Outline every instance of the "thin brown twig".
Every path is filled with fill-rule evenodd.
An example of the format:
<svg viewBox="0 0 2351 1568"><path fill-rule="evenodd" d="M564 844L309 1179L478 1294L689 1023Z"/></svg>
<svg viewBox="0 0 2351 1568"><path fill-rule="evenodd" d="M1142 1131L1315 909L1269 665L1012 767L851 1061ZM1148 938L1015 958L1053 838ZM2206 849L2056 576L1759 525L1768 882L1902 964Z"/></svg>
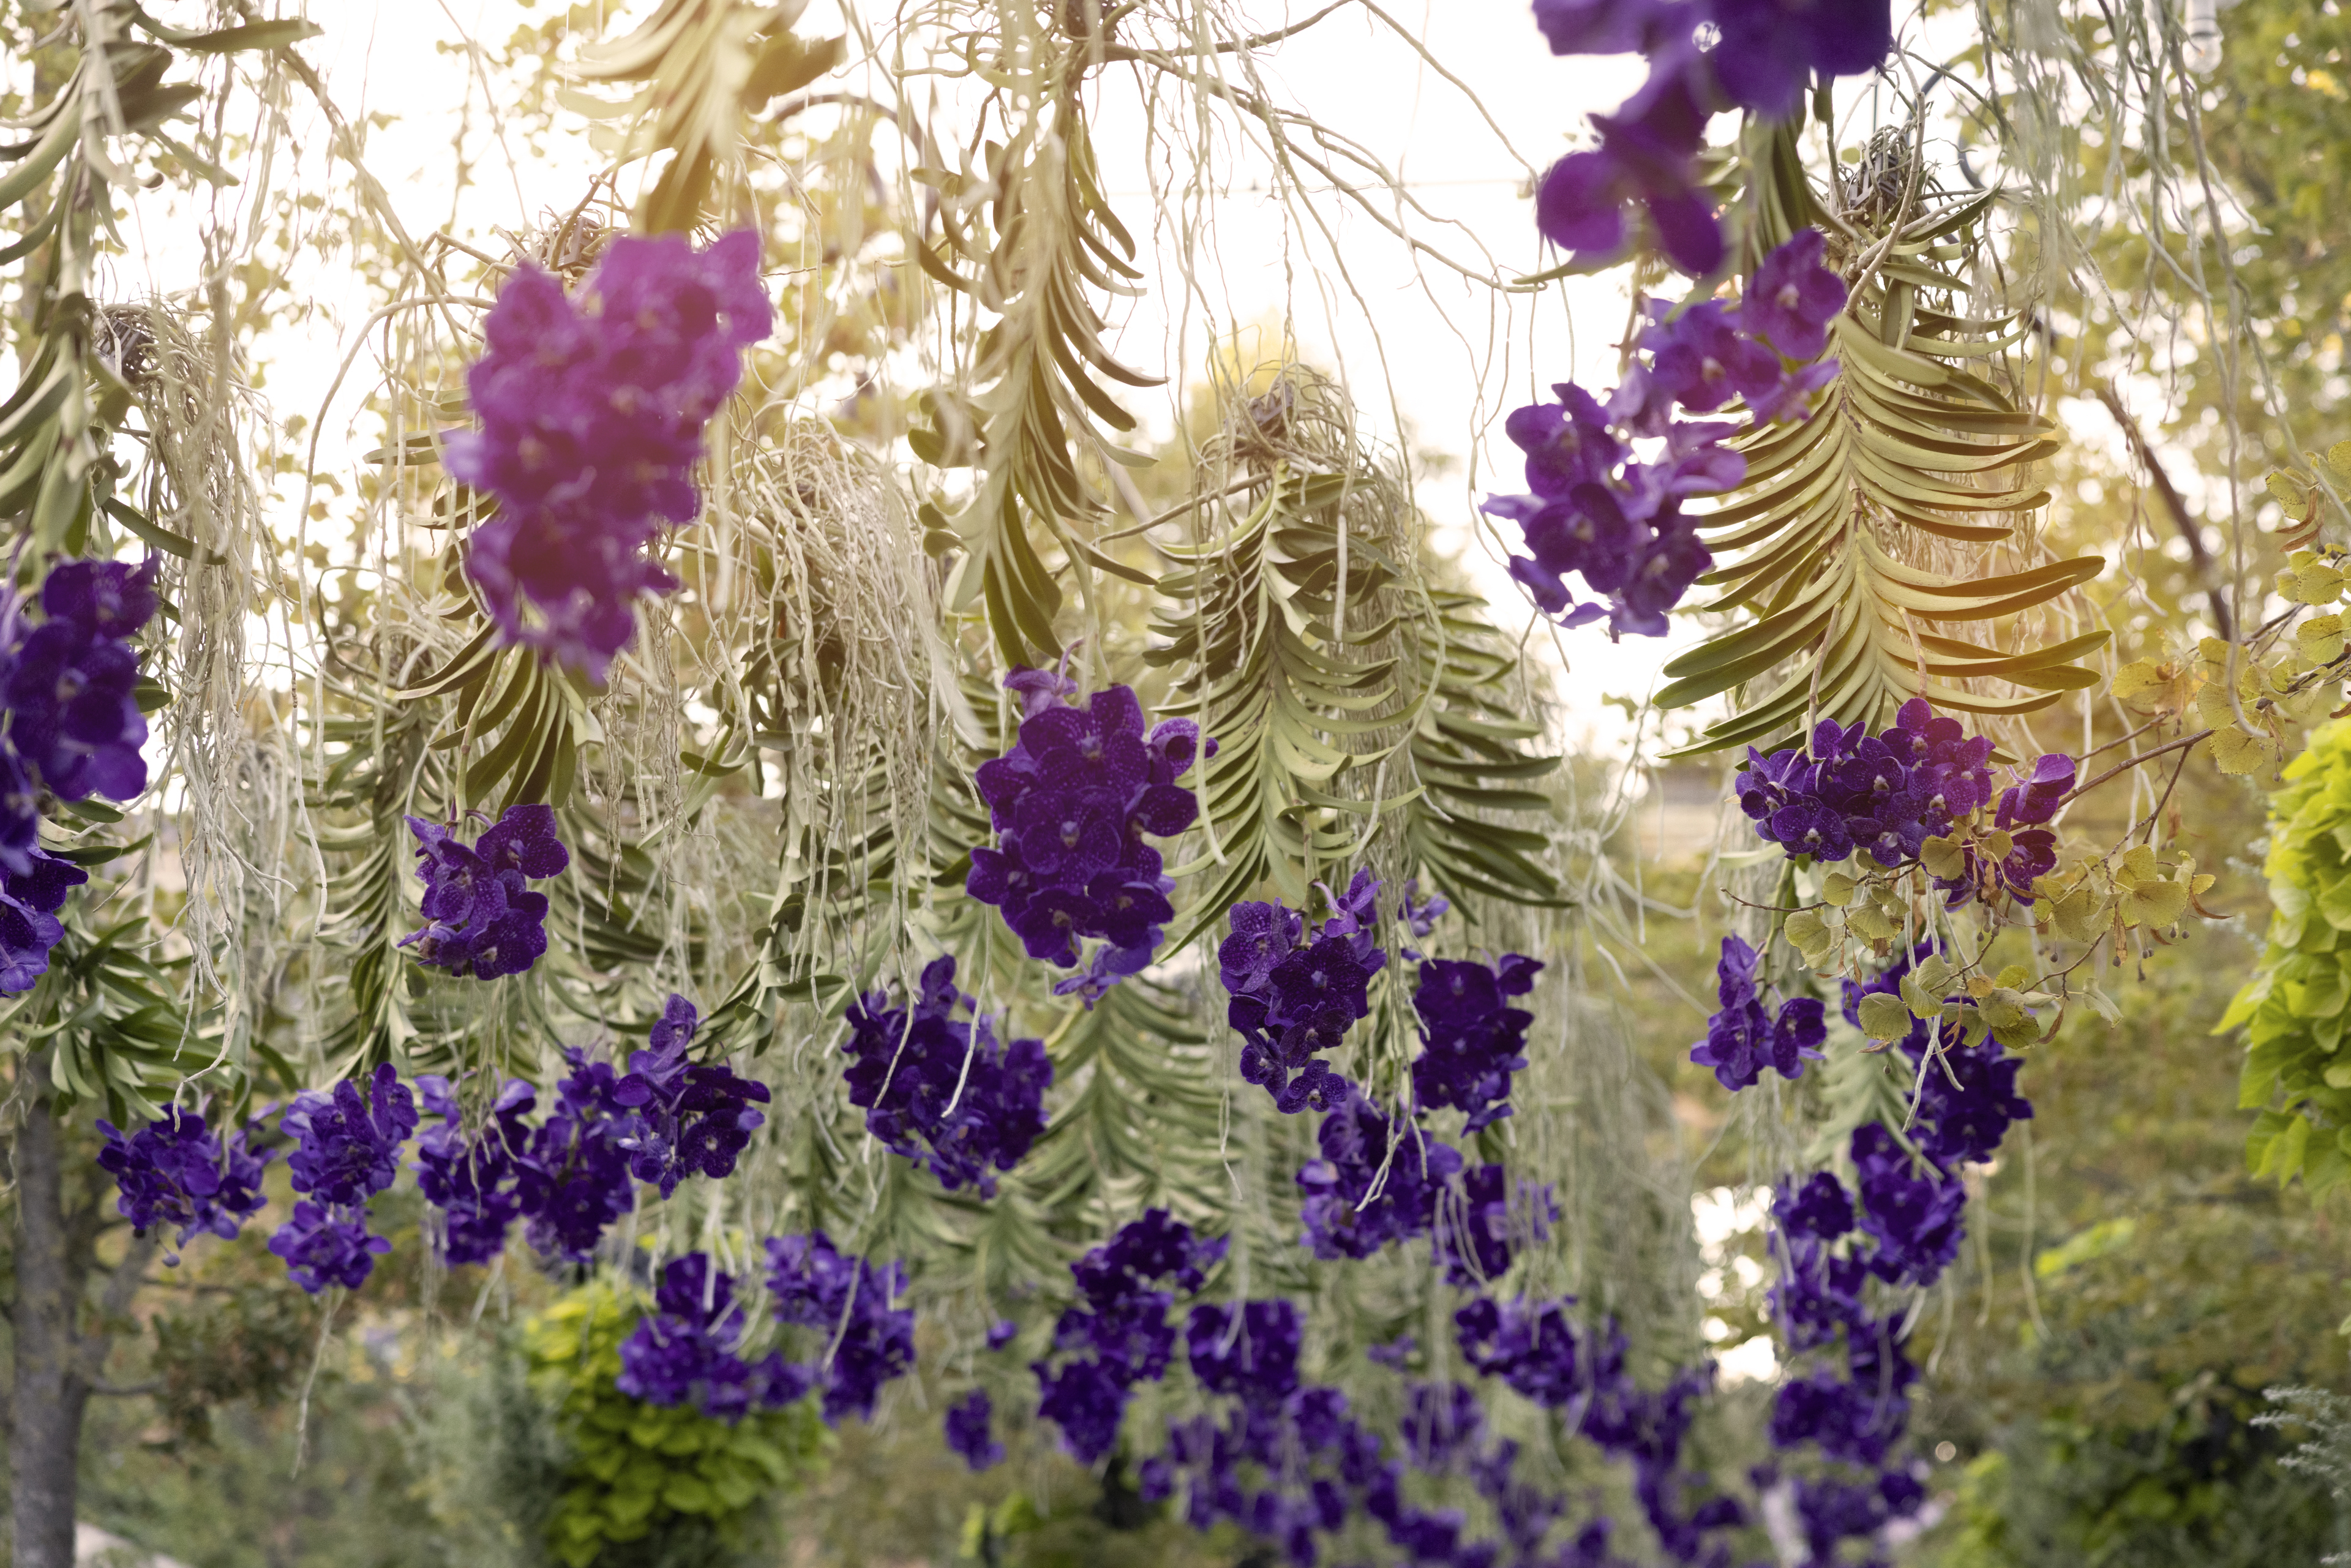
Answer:
<svg viewBox="0 0 2351 1568"><path fill-rule="evenodd" d="M2176 750L2182 750L2210 737L2217 732L2211 728L2208 728L2137 755L2069 792L2057 803L2062 807L2091 790L2151 759Z"/></svg>

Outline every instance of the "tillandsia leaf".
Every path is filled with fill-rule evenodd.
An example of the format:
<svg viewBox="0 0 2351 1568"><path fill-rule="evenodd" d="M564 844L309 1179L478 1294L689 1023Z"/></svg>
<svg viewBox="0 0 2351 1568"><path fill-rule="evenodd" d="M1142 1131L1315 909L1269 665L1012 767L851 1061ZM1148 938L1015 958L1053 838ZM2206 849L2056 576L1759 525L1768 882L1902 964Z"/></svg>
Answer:
<svg viewBox="0 0 2351 1568"><path fill-rule="evenodd" d="M1076 1015L1051 1045L1056 1082L1064 1087L1059 1109L1029 1157L1016 1172L1019 1185L1042 1209L1070 1222L1074 1234L1086 1234L1086 1221L1150 1207L1170 1207L1191 1220L1223 1211L1230 1193L1217 1153L1223 1098L1218 1090L1217 1051L1193 1023L1183 996L1132 978L1106 993L1095 1007Z"/></svg>
<svg viewBox="0 0 2351 1568"><path fill-rule="evenodd" d="M47 1051L51 1090L61 1102L99 1103L114 1121L154 1119L178 1082L218 1054L218 1019L190 1017L186 1008L188 960L154 957L149 925L143 915L94 931L84 925L78 898L64 917L65 935L51 951L48 970L33 988L0 1012L0 1025L26 1051Z"/></svg>
<svg viewBox="0 0 2351 1568"><path fill-rule="evenodd" d="M322 1054L340 1078L371 1070L384 1061L402 1060L418 1030L408 1004L407 959L397 944L412 927L408 889L414 881L414 863L403 819L438 779L437 760L429 750L430 710L422 705L393 703L360 716L327 720L322 738L332 760L309 789L309 807L323 819L318 840L328 864L321 926L324 985L346 987L347 1005L322 1041Z"/></svg>
<svg viewBox="0 0 2351 1568"><path fill-rule="evenodd" d="M1791 221L1816 222L1841 235L1849 270L1865 270L1858 291L1832 326L1830 350L1842 369L1809 420L1751 428L1733 443L1748 462L1745 481L1707 510L1700 526L1719 566L1699 580L1721 591L1700 612L1740 613L1740 622L1668 664L1656 704L1670 709L1730 692L1739 710L1687 751L1774 742L1802 730L1809 716L1882 726L1904 699L1924 695L1936 707L1999 715L2033 712L2098 679L2078 663L2107 640L2103 631L2037 646L1992 647L1950 636L1951 622L2001 622L2078 588L2104 569L2097 556L1997 570L1991 559L1959 577L1913 564L1963 546L2019 556L2016 517L2045 505L2049 493L2026 476L2059 448L2056 429L1970 365L2001 357L2026 331L2016 315L1970 319L1941 308L1971 296L1947 261L1969 253L1990 201L1984 194L1941 202L1929 191L1899 228L1870 228L1873 208L1834 218L1810 194L1786 127L1773 132L1750 211L1753 247L1769 248Z"/></svg>
<svg viewBox="0 0 2351 1568"><path fill-rule="evenodd" d="M1526 716L1520 663L1486 616L1484 601L1465 592L1431 590L1428 617L1402 620L1410 684L1425 696L1406 749L1420 792L1404 804L1404 841L1421 883L1456 899L1468 893L1525 905L1564 906L1557 877L1541 862L1552 838L1539 829L1492 821L1491 817L1547 818L1552 798L1526 785L1557 771L1562 758L1530 748L1542 737L1541 725Z"/></svg>
<svg viewBox="0 0 2351 1568"><path fill-rule="evenodd" d="M1178 700L1165 711L1193 715L1219 746L1204 772L1205 822L1215 846L1173 875L1212 871L1184 910L1168 946L1178 948L1262 883L1294 904L1305 901L1310 885L1369 835L1357 816L1406 804L1416 789L1402 779L1381 803L1343 796L1340 776L1397 748L1398 660L1386 651L1388 627L1366 612L1378 591L1398 576L1385 541L1349 511L1351 486L1376 486L1376 476L1298 472L1283 463L1270 472L1244 516L1223 534L1191 547L1161 547L1173 564L1158 583L1165 599L1153 627L1168 643L1145 658L1176 668ZM1335 636L1334 564L1345 531L1355 614Z"/></svg>
<svg viewBox="0 0 2351 1568"><path fill-rule="evenodd" d="M567 108L619 128L600 138L600 149L622 161L671 153L670 161L639 201L635 217L640 233L688 232L700 221L719 171L739 161L743 120L778 94L804 86L838 66L845 55L845 39L802 40L789 29L799 7L760 6L745 0L665 0L651 17L622 39L587 47L576 73L583 81L643 83L628 99L612 103L570 89L559 94Z"/></svg>
<svg viewBox="0 0 2351 1568"><path fill-rule="evenodd" d="M581 678L572 672L549 667L527 648L498 643L496 627L486 626L470 643L415 685L396 695L404 703L454 696L448 717L432 742L434 750L452 754L455 785L452 804L459 811L496 800L500 807L528 803L561 807L570 799L582 746L601 737Z"/></svg>
<svg viewBox="0 0 2351 1568"><path fill-rule="evenodd" d="M1103 197L1077 91L1077 74L1059 54L1069 42L1040 34L1035 74L1021 78L1029 117L1008 144L988 144L978 167L925 169L918 176L949 194L938 211L952 257L977 269L964 277L924 246L925 267L949 277L994 314L965 376L969 395L928 400L947 424L969 418L972 429L920 431L914 448L927 462L958 461L967 447L984 473L977 496L951 523L965 553L951 579L951 607L959 612L983 607L1001 658L1008 664L1048 665L1061 651L1053 620L1061 605L1060 570L1129 572L1081 532L1105 509L1077 469L1077 448L1090 446L1113 462L1128 460L1101 429L1124 433L1134 423L1102 384L1103 379L1139 388L1160 382L1119 362L1103 341L1104 326L1088 290L1133 295L1134 243ZM1035 531L1062 552L1063 567L1048 566Z"/></svg>
<svg viewBox="0 0 2351 1568"><path fill-rule="evenodd" d="M136 179L110 152L120 133L146 134L203 96L200 88L162 81L176 59L171 50L124 36L137 13L111 5L77 8L52 41L77 53L62 85L16 126L23 137L0 150L0 216L22 209L21 233L0 251L11 262L46 246L40 275L26 279L26 312L31 329L27 367L0 416L0 513L25 516L26 532L39 551L81 555L105 538L99 478L111 475L106 455L113 422L131 405L128 390L90 348L88 331L99 221L106 216L109 186L131 186Z"/></svg>

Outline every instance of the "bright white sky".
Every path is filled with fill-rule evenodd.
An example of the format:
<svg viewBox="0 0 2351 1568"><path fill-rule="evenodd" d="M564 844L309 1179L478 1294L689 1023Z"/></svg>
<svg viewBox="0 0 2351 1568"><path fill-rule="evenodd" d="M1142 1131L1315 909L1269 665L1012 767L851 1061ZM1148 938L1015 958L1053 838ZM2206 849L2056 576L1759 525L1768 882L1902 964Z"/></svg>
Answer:
<svg viewBox="0 0 2351 1568"><path fill-rule="evenodd" d="M1474 503L1484 493L1521 488L1513 452L1499 435L1501 415L1562 379L1605 392L1627 312L1621 276L1506 298L1423 262L1358 210L1326 193L1319 198L1350 276L1339 278L1320 242L1301 235L1268 191L1265 171L1234 170L1208 228L1221 263L1220 327L1290 318L1309 360L1343 368L1374 434L1410 425L1416 448L1455 460L1423 497L1444 545L1463 549L1506 627L1529 618L1490 542L1473 542ZM1276 92L1403 171L1416 197L1439 222L1418 219L1430 244L1510 277L1542 269L1544 256L1532 225L1530 170L1539 170L1567 147L1589 111L1613 109L1639 84L1642 61L1630 56L1604 59L1552 57L1521 0L1389 0L1400 24L1419 30L1432 57L1462 78L1482 99L1484 113L1394 35L1351 8L1272 53L1267 67ZM545 162L476 166L476 183L453 191L451 143L465 110L472 69L463 39L499 40L548 13L524 0L333 0L311 8L327 33L301 47L353 120L381 112L395 119L369 133L369 162L415 235L519 226L542 208L569 209L595 160L554 147ZM318 304L310 320L259 348L270 372L266 393L281 420L295 412L316 421L323 398L367 318L368 297L340 265L317 264L294 291ZM1539 632L1530 648L1555 661L1564 649L1569 741L1618 749L1630 731L1604 697L1641 696L1656 683L1658 666L1690 638L1630 639L1621 647L1594 627L1562 634L1556 648ZM1180 337L1168 302L1182 297L1165 255L1146 262L1153 295L1121 316L1113 313L1116 347L1127 362L1167 375L1170 394L1129 393L1128 405L1163 429L1172 423L1172 401L1152 406L1197 377L1208 347L1200 321L1185 323ZM1105 80L1096 132L1106 183L1146 248L1170 236L1154 231L1131 79L1114 72ZM194 269L192 228L183 215L151 205L140 215L144 284L161 293L186 288ZM371 380L363 359L322 421L319 469L347 473L375 433L353 424ZM323 122L298 99L296 139L311 168L305 187L327 189ZM841 31L836 6L854 0L814 0L800 29L807 35ZM1251 6L1256 21L1270 29L1319 10L1319 3ZM474 94L475 147L487 148L478 89Z"/></svg>
<svg viewBox="0 0 2351 1568"><path fill-rule="evenodd" d="M1447 548L1463 547L1506 625L1524 624L1523 598L1468 531L1476 496L1520 487L1500 415L1560 379L1610 386L1626 303L1618 279L1505 300L1431 265L1415 270L1402 246L1364 214L1326 193L1318 199L1346 258L1353 297L1316 243L1303 249L1259 171L1241 168L1213 207L1214 247L1222 259L1221 325L1291 319L1308 359L1343 369L1376 435L1410 423L1416 449L1455 460L1423 493ZM1405 172L1416 199L1455 227L1427 227L1430 242L1474 265L1480 241L1505 277L1549 266L1536 239L1525 181L1564 149L1587 111L1613 108L1639 82L1639 59L1554 59L1521 4L1402 0L1389 13L1423 34L1431 55L1475 89L1501 132L1399 39L1346 11L1280 47L1269 62L1274 89ZM348 117L394 116L368 133L367 160L417 237L442 228L474 236L576 202L593 158L552 148L545 163L484 162L470 190L453 191L452 152L473 70L461 41L497 41L549 12L520 0L333 0L310 7L326 34L302 46ZM368 296L340 263L313 263L293 290L316 307L309 318L257 347L274 413L314 419L368 315ZM1600 695L1646 693L1667 653L1666 643L1635 639L1620 649L1589 628L1571 635L1569 739L1621 747L1626 722ZM1123 359L1168 376L1172 390L1197 378L1208 344L1196 317L1179 341L1163 302L1178 292L1165 259L1148 267L1154 296L1112 319ZM1137 155L1140 122L1127 78L1106 81L1097 134L1106 180L1123 218L1148 248L1154 213ZM134 206L132 286L169 295L187 288L196 270L195 232L184 208L150 199ZM372 378L364 354L321 421L319 471L348 473L376 434L355 421ZM323 120L298 97L294 132L309 190L329 190ZM799 28L810 35L840 32L836 0L815 0ZM1163 430L1172 423L1173 403L1134 392L1128 405ZM1310 15L1320 5L1253 6L1266 28ZM473 101L476 148L488 146L478 85ZM279 485L288 510L299 501L299 477Z"/></svg>

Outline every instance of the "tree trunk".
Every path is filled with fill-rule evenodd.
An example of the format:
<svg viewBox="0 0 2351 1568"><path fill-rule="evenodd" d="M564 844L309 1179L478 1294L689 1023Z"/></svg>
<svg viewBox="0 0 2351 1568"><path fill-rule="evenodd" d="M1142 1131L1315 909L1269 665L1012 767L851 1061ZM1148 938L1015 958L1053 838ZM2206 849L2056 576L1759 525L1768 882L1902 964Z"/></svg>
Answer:
<svg viewBox="0 0 2351 1568"><path fill-rule="evenodd" d="M46 1100L28 1103L11 1147L16 1217L16 1294L13 1308L15 1367L11 1453L14 1568L73 1568L76 1517L77 1459L89 1386L80 1373L76 1318L90 1260L68 1215L63 1176L65 1138Z"/></svg>

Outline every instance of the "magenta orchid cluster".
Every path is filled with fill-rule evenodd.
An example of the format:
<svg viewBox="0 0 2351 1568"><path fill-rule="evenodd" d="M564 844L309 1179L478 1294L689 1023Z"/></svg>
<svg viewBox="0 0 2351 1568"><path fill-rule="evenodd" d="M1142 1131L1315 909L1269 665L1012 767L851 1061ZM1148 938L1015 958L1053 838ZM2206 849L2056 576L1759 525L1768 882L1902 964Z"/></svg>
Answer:
<svg viewBox="0 0 2351 1568"><path fill-rule="evenodd" d="M505 282L486 323L486 350L467 373L479 431L450 434L444 461L455 479L496 497L499 511L466 540L465 568L503 636L600 680L633 636L635 597L674 591L677 581L643 553L664 524L692 523L700 508L692 470L703 455L705 427L739 382L743 350L769 334L774 312L760 281L758 235L741 229L696 253L682 235L616 237L574 298L555 276L526 261Z"/></svg>
<svg viewBox="0 0 2351 1568"><path fill-rule="evenodd" d="M1388 961L1376 937L1378 883L1359 868L1343 897L1329 898L1332 912L1310 935L1301 915L1277 902L1236 904L1228 914L1229 934L1218 948L1220 977L1228 995L1228 1021L1245 1040L1238 1064L1244 1080L1265 1088L1282 1114L1336 1108L1353 1092L1347 1080L1332 1070L1319 1053L1338 1049L1349 1029L1369 1013L1368 983Z"/></svg>
<svg viewBox="0 0 2351 1568"><path fill-rule="evenodd" d="M371 1273L374 1258L390 1251L390 1241L367 1230L367 1203L396 1180L401 1151L419 1123L414 1096L389 1064L380 1065L365 1088L347 1079L328 1091L307 1091L298 1093L279 1119L279 1131L296 1140L287 1163L295 1193L305 1195L269 1243L269 1250L285 1260L293 1281L313 1294L331 1284L357 1290Z"/></svg>
<svg viewBox="0 0 2351 1568"><path fill-rule="evenodd" d="M1543 612L1571 627L1607 618L1611 634L1664 635L1669 612L1712 563L1682 502L1734 488L1746 476L1745 459L1721 443L1738 428L1729 422L1681 420L1676 413L1714 413L1738 398L1757 424L1806 419L1811 396L1838 374L1838 361L1822 359L1829 323L1845 305L1846 285L1823 264L1825 242L1818 230L1805 228L1764 258L1737 307L1714 299L1692 299L1673 309L1653 300L1635 347L1642 353L1604 403L1573 382L1554 386L1557 402L1523 406L1507 417L1505 432L1524 454L1528 494L1489 497L1481 510L1519 526L1531 555L1511 558L1510 571ZM1595 599L1578 604L1565 584L1578 572ZM1635 442L1662 443L1648 458L1635 458Z"/></svg>
<svg viewBox="0 0 2351 1568"><path fill-rule="evenodd" d="M893 1152L929 1169L947 1191L971 1186L985 1199L996 1194L995 1172L1013 1169L1045 1130L1044 1095L1054 1071L1040 1040L1029 1038L998 1043L989 1019L972 1013L976 1002L955 987L956 959L945 955L925 967L918 994L907 1007L893 1009L886 992L872 992L847 1009L851 1035L841 1051L852 1060L844 1074L852 1103L866 1111L866 1130ZM956 1019L958 1007L970 1015L968 1022Z"/></svg>
<svg viewBox="0 0 2351 1568"><path fill-rule="evenodd" d="M656 1289L654 1310L642 1317L620 1349L622 1367L615 1385L627 1396L662 1407L693 1405L707 1416L732 1425L756 1410L780 1409L806 1396L812 1380L807 1368L787 1362L779 1349L753 1363L738 1354L747 1329L747 1313L734 1299L734 1280L698 1250L670 1260Z"/></svg>
<svg viewBox="0 0 2351 1568"><path fill-rule="evenodd" d="M1993 802L1992 743L1987 737L1969 737L1957 719L1937 715L1922 697L1902 704L1894 725L1873 736L1859 720L1848 727L1823 719L1806 744L1763 754L1752 747L1734 789L1759 837L1816 863L1842 862L1863 850L1889 869L1918 861L1928 839L1949 835ZM2047 824L2074 789L2077 765L2064 753L2040 756L2030 774L2000 793L1992 826L2011 838L2009 852L1986 869L1970 843L1966 873L1936 882L1957 904L1988 883L2030 903L2033 883L2055 868L2057 839Z"/></svg>
<svg viewBox="0 0 2351 1568"><path fill-rule="evenodd" d="M1196 1292L1226 1252L1227 1241L1197 1239L1187 1226L1155 1207L1119 1229L1109 1241L1071 1266L1079 1300L1061 1313L1055 1327L1052 1354L1064 1358L1057 1368L1050 1358L1030 1364L1040 1388L1040 1416L1060 1427L1063 1447L1081 1463L1092 1464L1113 1448L1133 1385L1164 1377L1175 1352L1177 1333L1168 1316L1176 1291Z"/></svg>
<svg viewBox="0 0 2351 1568"><path fill-rule="evenodd" d="M1627 211L1639 205L1663 255L1686 272L1704 277L1721 267L1726 248L1716 212L1719 203L1698 166L1713 115L1737 106L1768 120L1793 115L1811 83L1875 70L1894 42L1890 0L1534 0L1536 20L1556 56L1642 53L1650 71L1639 91L1612 113L1590 116L1600 144L1561 159L1544 176L1538 190L1538 221L1544 235L1584 267L1603 266L1627 254L1631 234ZM1701 31L1715 35L1714 47L1700 48Z"/></svg>
<svg viewBox="0 0 2351 1568"><path fill-rule="evenodd" d="M869 1420L882 1385L911 1370L915 1359L913 1310L893 1305L908 1284L903 1263L880 1264L841 1251L820 1228L807 1235L770 1239L765 1243L771 1265L768 1279L774 1316L780 1324L812 1331L820 1354L806 1370L809 1385L821 1389L820 1414L829 1426L848 1415Z"/></svg>
<svg viewBox="0 0 2351 1568"><path fill-rule="evenodd" d="M139 660L130 643L158 609L155 560L140 564L89 560L68 560L50 570L40 590L41 622L28 627L16 594L0 589L0 706L5 706L5 728L0 728L0 995L28 991L47 970L50 952L65 933L57 915L71 888L89 880L81 867L40 847L41 795L75 802L95 795L116 800L131 800L146 789L146 723L137 699Z"/></svg>
<svg viewBox="0 0 2351 1568"><path fill-rule="evenodd" d="M254 1155L247 1146L247 1133L241 1129L225 1143L211 1128L204 1113L167 1105L160 1118L128 1136L105 1118L96 1124L105 1141L97 1161L118 1183L118 1210L141 1235L161 1224L177 1227L172 1247L183 1247L198 1232L234 1240L244 1219L262 1208L266 1201L260 1189L265 1168L275 1151ZM177 1266L175 1251L166 1251L165 1264Z"/></svg>
<svg viewBox="0 0 2351 1568"><path fill-rule="evenodd" d="M1709 1019L1706 1039L1690 1051L1692 1062L1711 1068L1725 1089L1735 1091L1755 1084L1767 1066L1792 1082L1801 1076L1805 1060L1820 1060L1826 1035L1823 1002L1814 998L1797 997L1782 1000L1775 1012L1766 1008L1756 976L1761 956L1743 939L1734 935L1723 938L1718 967L1719 1010Z"/></svg>
<svg viewBox="0 0 2351 1568"><path fill-rule="evenodd" d="M975 779L998 833L997 848L975 847L966 887L970 896L998 907L1031 957L1068 969L1078 965L1083 941L1099 939L1085 971L1057 983L1055 995L1080 994L1090 1005L1113 985L1148 966L1174 914L1160 852L1144 841L1145 836L1175 837L1191 826L1199 807L1193 791L1176 784L1203 753L1197 725L1188 719L1166 719L1148 731L1142 706L1130 686L1107 686L1079 706L1076 684L1056 672L1018 667L1004 681L1023 705L1018 737L1009 752L980 765Z"/></svg>
<svg viewBox="0 0 2351 1568"><path fill-rule="evenodd" d="M543 804L514 804L469 847L457 841L451 829L411 816L404 820L417 840L418 876L426 885L422 912L428 924L400 940L423 964L462 977L487 979L528 971L548 949L544 922L550 907L548 896L529 889L527 882L560 875L569 866L569 852L558 837L554 809Z"/></svg>

